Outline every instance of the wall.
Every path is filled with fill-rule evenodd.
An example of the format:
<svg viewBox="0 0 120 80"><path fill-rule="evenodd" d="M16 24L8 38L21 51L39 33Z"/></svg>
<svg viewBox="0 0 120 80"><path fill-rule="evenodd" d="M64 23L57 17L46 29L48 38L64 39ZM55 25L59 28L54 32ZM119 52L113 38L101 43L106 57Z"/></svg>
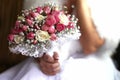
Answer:
<svg viewBox="0 0 120 80"><path fill-rule="evenodd" d="M16 64L22 60L26 58L24 56L12 54L9 52L7 38L8 34L10 31L13 26L14 28L14 24L17 17L17 14L21 11L23 2L23 0L0 0L0 72L4 70L5 69L9 68L9 67L14 65L15 64Z"/></svg>

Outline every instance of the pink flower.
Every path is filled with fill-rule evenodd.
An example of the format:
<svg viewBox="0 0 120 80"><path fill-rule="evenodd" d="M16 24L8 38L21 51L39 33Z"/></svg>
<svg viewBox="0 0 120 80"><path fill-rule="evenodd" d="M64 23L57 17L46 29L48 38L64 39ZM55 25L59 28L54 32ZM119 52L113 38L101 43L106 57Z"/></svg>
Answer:
<svg viewBox="0 0 120 80"><path fill-rule="evenodd" d="M35 12L32 12L30 13L33 18L34 18L39 15L39 14Z"/></svg>
<svg viewBox="0 0 120 80"><path fill-rule="evenodd" d="M57 38L56 34L53 33L53 35L52 33L50 39L54 41L54 40L58 39Z"/></svg>
<svg viewBox="0 0 120 80"><path fill-rule="evenodd" d="M17 28L20 24L20 21L16 21L15 25Z"/></svg>
<svg viewBox="0 0 120 80"><path fill-rule="evenodd" d="M43 11L47 14L49 14L51 12L51 8L49 6L45 6L43 9Z"/></svg>
<svg viewBox="0 0 120 80"><path fill-rule="evenodd" d="M33 44L36 44L37 42L37 40L35 40L34 39Z"/></svg>
<svg viewBox="0 0 120 80"><path fill-rule="evenodd" d="M23 31L27 31L28 27L25 25L23 25L22 28Z"/></svg>
<svg viewBox="0 0 120 80"><path fill-rule="evenodd" d="M29 19L26 19L27 24L31 26L33 23L33 21Z"/></svg>
<svg viewBox="0 0 120 80"><path fill-rule="evenodd" d="M54 26L50 26L52 27L49 27L48 32L50 33L54 33L55 31L55 30Z"/></svg>
<svg viewBox="0 0 120 80"><path fill-rule="evenodd" d="M61 24L57 24L56 26L56 30L59 31L61 31L65 29L65 25Z"/></svg>
<svg viewBox="0 0 120 80"><path fill-rule="evenodd" d="M45 23L50 26L54 25L55 23L56 25L56 20L54 16L52 15L48 15Z"/></svg>
<svg viewBox="0 0 120 80"><path fill-rule="evenodd" d="M30 39L34 39L35 36L33 32L31 32L27 34L27 38Z"/></svg>
<svg viewBox="0 0 120 80"><path fill-rule="evenodd" d="M43 11L41 7L37 7L36 10L36 12L41 13Z"/></svg>
<svg viewBox="0 0 120 80"><path fill-rule="evenodd" d="M74 24L71 22L70 21L67 27L68 28L74 28Z"/></svg>
<svg viewBox="0 0 120 80"><path fill-rule="evenodd" d="M8 36L8 40L12 42L14 39L14 35L13 34L9 34Z"/></svg>
<svg viewBox="0 0 120 80"><path fill-rule="evenodd" d="M22 29L18 28L14 28L16 29L12 29L11 33L16 34L20 33L21 31L22 33Z"/></svg>
<svg viewBox="0 0 120 80"><path fill-rule="evenodd" d="M43 31L47 31L49 28L47 25L43 25L42 28Z"/></svg>
<svg viewBox="0 0 120 80"><path fill-rule="evenodd" d="M60 11L58 11L54 10L53 12L52 10L52 14L55 18L57 23L60 21L59 17Z"/></svg>
<svg viewBox="0 0 120 80"><path fill-rule="evenodd" d="M31 20L32 18L30 14L25 16L27 20L28 19Z"/></svg>

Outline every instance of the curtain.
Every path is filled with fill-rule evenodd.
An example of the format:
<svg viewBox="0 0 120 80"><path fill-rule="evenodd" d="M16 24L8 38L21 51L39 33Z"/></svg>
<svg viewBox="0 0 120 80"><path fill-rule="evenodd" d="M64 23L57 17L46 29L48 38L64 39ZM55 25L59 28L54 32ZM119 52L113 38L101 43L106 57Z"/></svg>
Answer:
<svg viewBox="0 0 120 80"><path fill-rule="evenodd" d="M7 37L12 27L14 27L14 24L17 17L17 14L19 14L22 8L23 4L23 0L0 0L0 72L1 72L6 69L16 64L24 59L25 59L25 57L20 55L16 55L11 53L10 52L8 48L8 46Z"/></svg>

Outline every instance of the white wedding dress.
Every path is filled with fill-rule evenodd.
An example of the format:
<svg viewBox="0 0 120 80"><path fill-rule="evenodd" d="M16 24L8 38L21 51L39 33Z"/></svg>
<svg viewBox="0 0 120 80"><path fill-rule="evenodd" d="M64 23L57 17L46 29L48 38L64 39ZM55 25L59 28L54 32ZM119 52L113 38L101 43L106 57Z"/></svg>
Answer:
<svg viewBox="0 0 120 80"><path fill-rule="evenodd" d="M120 18L120 14L118 17L119 11L118 11L114 8L118 8L119 5L117 1L120 1L118 0L89 0L88 3L91 9L91 12L93 20L97 27L97 29L101 36L105 38L105 44L94 54L87 56L83 53L78 41L75 41L71 42L71 53L72 53L68 59L64 61L63 62L61 65L61 72L56 75L52 76L48 76L42 73L38 65L34 60L33 58L29 58L24 61L21 63L11 68L0 74L0 80L120 80L120 73L115 67L110 57L110 56L113 52L117 46L118 43L120 39L120 33L119 35L120 29L119 31L118 26L120 26L120 23L118 22ZM36 7L40 5L43 5L44 3L49 1L54 2L57 4L62 5L64 4L66 0L25 0L24 7L26 9L28 9L32 7ZM70 44L68 45L67 45L62 46L66 49ZM65 56L64 53L63 56ZM60 58L62 56L61 54ZM112 7L111 5L112 3ZM77 47L76 45L77 43ZM74 48L75 47L77 48Z"/></svg>

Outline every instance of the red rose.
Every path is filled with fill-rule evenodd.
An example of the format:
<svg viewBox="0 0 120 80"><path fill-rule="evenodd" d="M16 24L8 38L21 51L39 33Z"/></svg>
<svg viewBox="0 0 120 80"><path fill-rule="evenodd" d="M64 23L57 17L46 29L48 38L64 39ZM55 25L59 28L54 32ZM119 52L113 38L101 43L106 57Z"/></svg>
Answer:
<svg viewBox="0 0 120 80"><path fill-rule="evenodd" d="M61 24L57 24L56 26L56 30L59 31L61 31L65 29L65 25Z"/></svg>

